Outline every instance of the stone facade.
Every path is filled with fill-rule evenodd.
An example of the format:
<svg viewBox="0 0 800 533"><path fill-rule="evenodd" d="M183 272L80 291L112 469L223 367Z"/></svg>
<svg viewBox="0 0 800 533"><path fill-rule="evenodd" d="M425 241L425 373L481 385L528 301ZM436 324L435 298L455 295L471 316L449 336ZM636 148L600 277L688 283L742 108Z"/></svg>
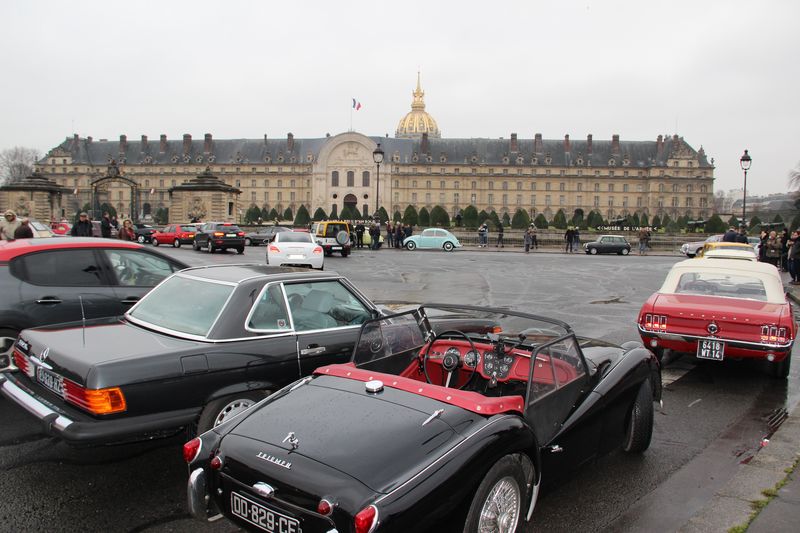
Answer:
<svg viewBox="0 0 800 533"><path fill-rule="evenodd" d="M3 211L10 209L16 212L18 216L33 218L46 224L50 221L60 219L62 208L61 204L63 191L56 183L47 179L39 173L34 173L33 175L11 183L0 188L0 205Z"/></svg>

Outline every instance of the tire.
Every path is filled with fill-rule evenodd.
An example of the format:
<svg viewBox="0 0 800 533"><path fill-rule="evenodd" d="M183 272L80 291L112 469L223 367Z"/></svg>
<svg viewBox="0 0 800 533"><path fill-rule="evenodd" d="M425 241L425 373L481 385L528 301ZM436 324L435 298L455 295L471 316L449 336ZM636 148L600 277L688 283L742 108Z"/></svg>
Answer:
<svg viewBox="0 0 800 533"><path fill-rule="evenodd" d="M791 363L791 354L790 352L783 361L779 362L775 362L769 363L769 372L770 376L776 379L785 379L789 376Z"/></svg>
<svg viewBox="0 0 800 533"><path fill-rule="evenodd" d="M174 239L176 240L172 241L172 247L175 248L180 248L181 246L181 240L179 239Z"/></svg>
<svg viewBox="0 0 800 533"><path fill-rule="evenodd" d="M350 252L347 250L342 250L341 252L341 256L344 258L348 256Z"/></svg>
<svg viewBox="0 0 800 533"><path fill-rule="evenodd" d="M18 330L10 328L0 328L0 370L1 370L10 366L12 361L11 359L14 345L18 336L19 332Z"/></svg>
<svg viewBox="0 0 800 533"><path fill-rule="evenodd" d="M244 254L244 247L238 247L240 248L236 248L237 254Z"/></svg>
<svg viewBox="0 0 800 533"><path fill-rule="evenodd" d="M410 251L411 251L415 250L416 246L416 245L413 241L409 241L411 242L406 243L406 248Z"/></svg>
<svg viewBox="0 0 800 533"><path fill-rule="evenodd" d="M592 255L597 255L597 252L598 254L597 248L591 247L593 248L589 248L588 254L589 253Z"/></svg>
<svg viewBox="0 0 800 533"><path fill-rule="evenodd" d="M630 251L626 248L623 248L620 252L620 254L624 256L628 255Z"/></svg>
<svg viewBox="0 0 800 533"><path fill-rule="evenodd" d="M138 235L136 240L137 240L138 243L143 244L146 242L144 235Z"/></svg>
<svg viewBox="0 0 800 533"><path fill-rule="evenodd" d="M209 242L208 240L206 250L209 254L213 254L215 250L209 238Z"/></svg>
<svg viewBox="0 0 800 533"><path fill-rule="evenodd" d="M510 455L506 455L496 462L484 477L477 490L469 508L463 531L469 533L480 531L491 524L504 526L499 530L512 532L522 528L524 503L527 499L525 478L522 465ZM501 511L498 518L497 510Z"/></svg>
<svg viewBox="0 0 800 533"><path fill-rule="evenodd" d="M193 241L192 246L193 250L195 251L199 251L200 249L196 241Z"/></svg>
<svg viewBox="0 0 800 533"><path fill-rule="evenodd" d="M158 246L160 243L159 244L158 239L153 239L153 246Z"/></svg>
<svg viewBox="0 0 800 533"><path fill-rule="evenodd" d="M246 245L244 246L253 246L252 240L249 238L245 238L244 244Z"/></svg>
<svg viewBox="0 0 800 533"><path fill-rule="evenodd" d="M234 394L214 400L205 406L197 422L197 435L201 434L215 427L250 407L265 397L265 394L251 391Z"/></svg>
<svg viewBox="0 0 800 533"><path fill-rule="evenodd" d="M454 244L448 241L444 243L443 248L445 251L449 252L453 250L454 248Z"/></svg>
<svg viewBox="0 0 800 533"><path fill-rule="evenodd" d="M626 429L625 439L623 445L623 450L628 453L645 451L649 446L651 441L653 426L653 417L654 413L653 404L653 394L650 381L649 379L645 379L640 386L635 400L631 408Z"/></svg>

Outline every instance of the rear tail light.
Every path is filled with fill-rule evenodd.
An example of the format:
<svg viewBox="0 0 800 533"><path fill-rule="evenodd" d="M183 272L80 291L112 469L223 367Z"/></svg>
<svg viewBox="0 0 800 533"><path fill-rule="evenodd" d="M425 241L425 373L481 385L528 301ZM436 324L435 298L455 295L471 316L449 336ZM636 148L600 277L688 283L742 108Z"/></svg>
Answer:
<svg viewBox="0 0 800 533"><path fill-rule="evenodd" d="M245 235L244 232L241 231L237 233L238 236L243 237Z"/></svg>
<svg viewBox="0 0 800 533"><path fill-rule="evenodd" d="M223 461L221 457L218 455L214 457L213 457L210 462L210 467L215 470L219 470L221 469L223 465Z"/></svg>
<svg viewBox="0 0 800 533"><path fill-rule="evenodd" d="M214 231L213 236L218 237L222 237L226 234L223 232L215 232Z"/></svg>
<svg viewBox="0 0 800 533"><path fill-rule="evenodd" d="M115 387L100 389L87 389L65 378L63 383L64 393L64 399L69 402L94 414L103 415L121 412L125 411L127 407L124 395L119 387Z"/></svg>
<svg viewBox="0 0 800 533"><path fill-rule="evenodd" d="M198 457L202 447L202 443L201 439L196 437L183 445L183 455L184 459L187 463L191 463Z"/></svg>
<svg viewBox="0 0 800 533"><path fill-rule="evenodd" d="M335 504L326 498L323 498L319 503L317 509L317 513L325 516L329 516L332 514Z"/></svg>
<svg viewBox="0 0 800 533"><path fill-rule="evenodd" d="M354 518L354 523L355 533L372 533L375 529L378 523L378 511L375 505L370 505L356 514Z"/></svg>
<svg viewBox="0 0 800 533"><path fill-rule="evenodd" d="M313 253L314 254L318 255L323 253L323 249L320 247L318 246L314 248Z"/></svg>
<svg viewBox="0 0 800 533"><path fill-rule="evenodd" d="M666 331L667 327L667 315L657 315L647 313L644 318L644 323L643 325L644 329L652 331Z"/></svg>
<svg viewBox="0 0 800 533"><path fill-rule="evenodd" d="M14 363L22 372L31 377L33 376L33 369L27 357L19 351L15 349L13 352L13 357Z"/></svg>
<svg viewBox="0 0 800 533"><path fill-rule="evenodd" d="M787 328L768 325L763 325L761 328L761 342L776 343L783 343L787 342Z"/></svg>
<svg viewBox="0 0 800 533"><path fill-rule="evenodd" d="M272 252L276 253L280 253L280 249L275 245L270 245L269 247L269 251Z"/></svg>

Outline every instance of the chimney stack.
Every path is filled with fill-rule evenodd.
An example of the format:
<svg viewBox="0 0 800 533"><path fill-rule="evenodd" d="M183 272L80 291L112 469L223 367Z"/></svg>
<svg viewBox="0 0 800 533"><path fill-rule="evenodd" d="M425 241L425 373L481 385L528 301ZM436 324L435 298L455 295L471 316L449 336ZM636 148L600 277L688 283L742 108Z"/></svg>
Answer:
<svg viewBox="0 0 800 533"><path fill-rule="evenodd" d="M148 139L146 135L142 135L141 138L141 152L147 152L148 148Z"/></svg>
<svg viewBox="0 0 800 533"><path fill-rule="evenodd" d="M424 154L429 154L429 141L428 134L429 133L425 132L422 134L421 145L421 152Z"/></svg>
<svg viewBox="0 0 800 533"><path fill-rule="evenodd" d="M184 134L183 137L183 154L186 155L190 155L191 152L192 140L191 134Z"/></svg>
<svg viewBox="0 0 800 533"><path fill-rule="evenodd" d="M571 145L570 141L569 134L566 134L564 140L564 152L566 153L570 153L571 151Z"/></svg>
<svg viewBox="0 0 800 533"><path fill-rule="evenodd" d="M127 150L127 136L123 134L124 135L120 135L119 146L119 153L121 154L125 154Z"/></svg>
<svg viewBox="0 0 800 533"><path fill-rule="evenodd" d="M167 137L165 134L161 134L160 137L160 144L159 149L160 153L165 153L167 148Z"/></svg>
<svg viewBox="0 0 800 533"><path fill-rule="evenodd" d="M515 153L519 153L518 146L517 133L511 133L510 148L510 152Z"/></svg>
<svg viewBox="0 0 800 533"><path fill-rule="evenodd" d="M292 133L288 133L287 136L287 151L291 153L292 152L294 151L294 138Z"/></svg>
<svg viewBox="0 0 800 533"><path fill-rule="evenodd" d="M664 139L662 135L658 135L657 140L657 159L661 159L663 155L664 145Z"/></svg>
<svg viewBox="0 0 800 533"><path fill-rule="evenodd" d="M612 137L611 151L612 155L617 156L620 154L619 135L615 133Z"/></svg>
<svg viewBox="0 0 800 533"><path fill-rule="evenodd" d="M592 134L588 134L587 137L587 155L591 155L593 151L592 144Z"/></svg>
<svg viewBox="0 0 800 533"><path fill-rule="evenodd" d="M537 133L535 134L534 145L534 153L542 153L543 151L542 135L541 133Z"/></svg>
<svg viewBox="0 0 800 533"><path fill-rule="evenodd" d="M204 153L209 155L212 151L212 134L208 133L206 133L204 139Z"/></svg>
<svg viewBox="0 0 800 533"><path fill-rule="evenodd" d="M88 136L87 139L87 143L90 144L92 143L93 138L90 136Z"/></svg>

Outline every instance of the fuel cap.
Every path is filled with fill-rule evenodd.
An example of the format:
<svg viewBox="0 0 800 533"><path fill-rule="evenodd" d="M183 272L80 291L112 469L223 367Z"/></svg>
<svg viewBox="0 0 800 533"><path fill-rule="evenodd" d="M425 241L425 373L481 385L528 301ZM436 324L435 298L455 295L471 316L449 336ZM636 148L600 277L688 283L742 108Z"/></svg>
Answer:
<svg viewBox="0 0 800 533"><path fill-rule="evenodd" d="M367 392L372 393L377 393L382 391L384 387L383 381L378 380L373 380L365 383L365 387Z"/></svg>

